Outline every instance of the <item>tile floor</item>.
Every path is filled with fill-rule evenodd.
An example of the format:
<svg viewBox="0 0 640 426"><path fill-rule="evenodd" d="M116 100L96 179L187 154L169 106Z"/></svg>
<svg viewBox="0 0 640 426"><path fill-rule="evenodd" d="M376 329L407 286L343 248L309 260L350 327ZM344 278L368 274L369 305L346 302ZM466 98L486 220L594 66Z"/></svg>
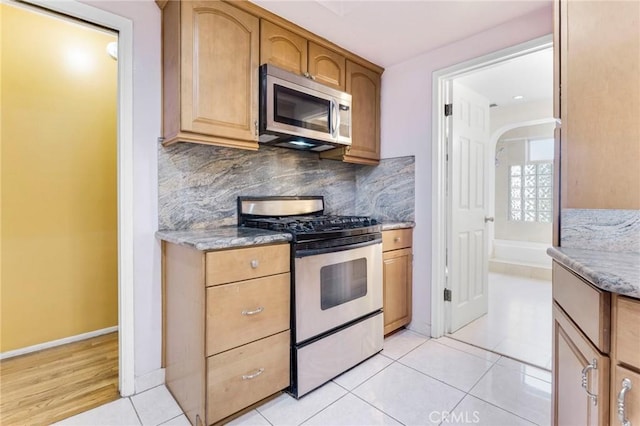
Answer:
<svg viewBox="0 0 640 426"><path fill-rule="evenodd" d="M487 314L455 332L449 337L549 370L551 369L552 344L552 306L551 281L494 273L489 273L489 305Z"/></svg>
<svg viewBox="0 0 640 426"><path fill-rule="evenodd" d="M407 330L403 330L385 339L383 351L299 400L283 394L230 423L237 426L256 425L429 425L469 424L497 426L535 425L549 425L551 404L551 373L449 338L431 339ZM62 421L58 425L189 425L188 421L165 387L160 386L129 398L124 398Z"/></svg>

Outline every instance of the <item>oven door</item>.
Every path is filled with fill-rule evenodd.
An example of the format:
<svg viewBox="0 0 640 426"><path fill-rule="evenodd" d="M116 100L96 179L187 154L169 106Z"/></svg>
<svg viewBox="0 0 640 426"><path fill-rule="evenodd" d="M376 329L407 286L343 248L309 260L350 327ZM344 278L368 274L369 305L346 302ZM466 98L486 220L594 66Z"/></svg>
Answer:
<svg viewBox="0 0 640 426"><path fill-rule="evenodd" d="M382 245L379 239L375 241L359 244L355 248L335 250L301 257L297 252L295 260L295 335L296 343L300 343L353 321L382 308L383 293L382 280Z"/></svg>

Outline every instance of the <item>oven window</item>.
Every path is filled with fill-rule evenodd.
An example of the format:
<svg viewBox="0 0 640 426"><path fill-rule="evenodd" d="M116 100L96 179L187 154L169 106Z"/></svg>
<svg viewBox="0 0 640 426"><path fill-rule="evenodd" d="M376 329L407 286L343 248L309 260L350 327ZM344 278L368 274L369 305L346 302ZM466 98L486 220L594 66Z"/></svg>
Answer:
<svg viewBox="0 0 640 426"><path fill-rule="evenodd" d="M274 85L274 120L281 123L326 133L330 133L329 123L330 107L330 101L323 99L278 85Z"/></svg>
<svg viewBox="0 0 640 426"><path fill-rule="evenodd" d="M367 294L367 258L361 258L356 260L325 266L320 269L321 289L321 309L326 310L364 296Z"/></svg>

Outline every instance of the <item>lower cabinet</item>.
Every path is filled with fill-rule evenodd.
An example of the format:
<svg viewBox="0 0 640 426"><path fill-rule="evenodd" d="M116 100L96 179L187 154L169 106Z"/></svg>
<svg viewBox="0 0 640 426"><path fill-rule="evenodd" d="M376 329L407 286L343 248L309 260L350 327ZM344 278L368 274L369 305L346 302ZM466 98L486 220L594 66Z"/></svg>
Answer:
<svg viewBox="0 0 640 426"><path fill-rule="evenodd" d="M640 300L614 294L598 289L570 270L554 262L553 271L553 424L558 426L573 425L600 425L623 426L640 425Z"/></svg>
<svg viewBox="0 0 640 426"><path fill-rule="evenodd" d="M411 322L412 308L412 229L401 229L395 230L383 231L383 299L384 331L385 335Z"/></svg>
<svg viewBox="0 0 640 426"><path fill-rule="evenodd" d="M600 353L555 303L553 309L554 365L553 387L554 398L553 411L555 425L605 425L608 418L609 372L609 357Z"/></svg>
<svg viewBox="0 0 640 426"><path fill-rule="evenodd" d="M165 242L163 246L164 328L164 363L166 375L166 385L193 425L208 425L218 422L255 403L288 387L290 382L290 301L289 245L285 244L206 252ZM286 257L286 262L281 261L280 256Z"/></svg>

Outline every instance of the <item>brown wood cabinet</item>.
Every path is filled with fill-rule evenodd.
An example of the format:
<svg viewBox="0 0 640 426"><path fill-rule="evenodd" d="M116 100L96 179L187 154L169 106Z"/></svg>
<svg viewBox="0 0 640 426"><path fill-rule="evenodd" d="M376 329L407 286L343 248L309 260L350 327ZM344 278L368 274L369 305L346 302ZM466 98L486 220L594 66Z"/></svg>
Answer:
<svg viewBox="0 0 640 426"><path fill-rule="evenodd" d="M308 69L308 41L302 36L275 24L265 19L261 19L260 42L260 64L271 64L297 74L304 75Z"/></svg>
<svg viewBox="0 0 640 426"><path fill-rule="evenodd" d="M554 363L553 380L553 409L554 425L605 425L608 418L609 396L609 357L599 352L562 310L558 305L554 303L553 314Z"/></svg>
<svg viewBox="0 0 640 426"><path fill-rule="evenodd" d="M412 229L400 229L396 230L383 231L383 297L384 331L385 335L411 322L412 308Z"/></svg>
<svg viewBox="0 0 640 426"><path fill-rule="evenodd" d="M364 66L327 47L312 41L308 41L296 33L264 19L261 22L261 53L260 62L272 64L292 72L308 76L321 83L352 94L352 146L320 153L321 158L332 159L352 163L372 165L378 164L380 159L380 105L381 73L372 68Z"/></svg>
<svg viewBox="0 0 640 426"><path fill-rule="evenodd" d="M308 40L299 34L275 24L262 18L260 37L260 64L268 63L297 74L309 77L322 84L344 91L346 87L346 60L345 56L321 44Z"/></svg>
<svg viewBox="0 0 640 426"><path fill-rule="evenodd" d="M345 162L369 165L378 165L380 158L380 103L381 75L378 73L351 61L347 60L346 67L346 91L352 95L352 144L348 147L343 147L321 153L321 158L337 159Z"/></svg>
<svg viewBox="0 0 640 426"><path fill-rule="evenodd" d="M308 71L312 79L322 84L344 91L346 87L345 77L346 75L346 58L342 55L324 46L313 42L309 42L309 58Z"/></svg>
<svg viewBox="0 0 640 426"><path fill-rule="evenodd" d="M623 422L628 421L632 425L640 425L640 300L614 294L613 302L612 374L610 387L611 393L611 425L628 426Z"/></svg>
<svg viewBox="0 0 640 426"><path fill-rule="evenodd" d="M553 425L612 425L629 426L622 421L640 422L640 326L640 300L609 293L596 288L568 269L554 262L553 267Z"/></svg>
<svg viewBox="0 0 640 426"><path fill-rule="evenodd" d="M640 209L640 136L640 54L640 1L623 1L619 2L556 0L555 51L556 64L555 113L561 120L561 129L557 136L561 146L561 204L563 208L609 209Z"/></svg>
<svg viewBox="0 0 640 426"><path fill-rule="evenodd" d="M205 143L254 150L258 148L258 75L259 53L259 19L224 2L212 0L199 1L167 1L162 13L163 29L163 136L165 145L180 141Z"/></svg>
<svg viewBox="0 0 640 426"><path fill-rule="evenodd" d="M323 157L353 163L376 165L380 158L380 91L382 68L363 59L318 36L303 29L247 1L197 0L193 1L157 0L158 5L162 9L163 65L163 140L165 145L177 142L193 142L255 150L258 146L258 65L266 63L312 78L318 82L352 94L352 146L346 149L341 148L324 153Z"/></svg>
<svg viewBox="0 0 640 426"><path fill-rule="evenodd" d="M166 375L166 385L193 425L215 423L289 386L290 382L290 299L289 244L283 244L206 252L179 245L163 242L164 328L164 360ZM281 262L277 254L285 258L286 262ZM236 263L226 263L231 259Z"/></svg>

